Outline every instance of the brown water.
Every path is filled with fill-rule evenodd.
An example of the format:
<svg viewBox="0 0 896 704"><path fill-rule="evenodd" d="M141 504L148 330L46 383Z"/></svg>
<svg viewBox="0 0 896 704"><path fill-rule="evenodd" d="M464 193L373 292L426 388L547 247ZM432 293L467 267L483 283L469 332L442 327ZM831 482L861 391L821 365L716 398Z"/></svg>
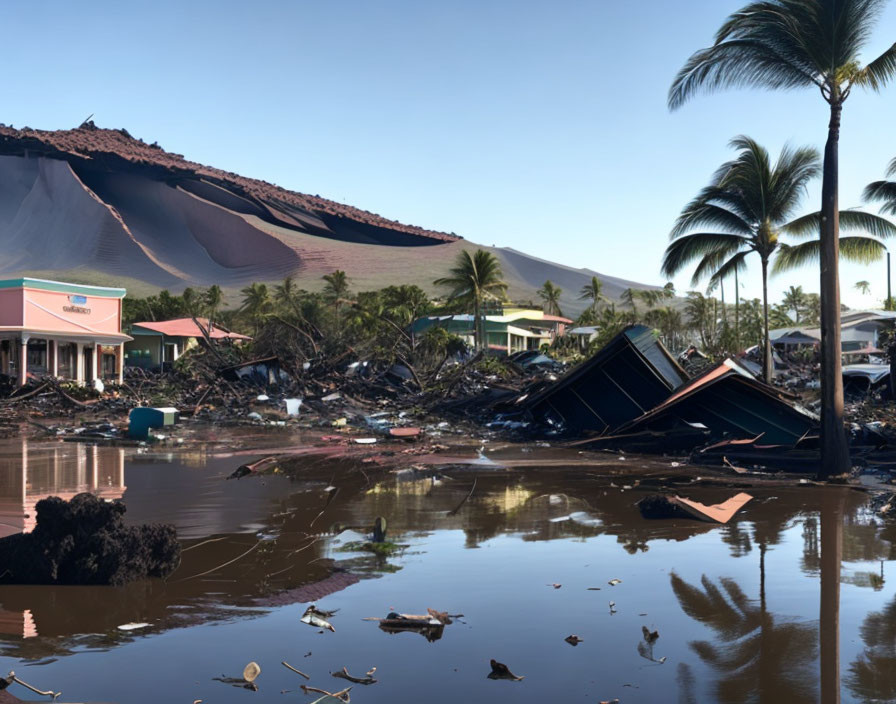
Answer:
<svg viewBox="0 0 896 704"><path fill-rule="evenodd" d="M12 669L35 685L64 691L62 701L191 702L314 701L298 689L305 681L279 664L284 660L311 675L310 685L333 691L349 684L330 675L344 666L355 676L375 666L378 683L352 688L353 702L591 702L618 697L621 702L832 702L839 687L843 701L896 701L896 612L893 529L875 526L858 491L785 486L751 490L756 499L724 528L688 521L644 521L633 504L644 494L621 489L582 466L538 468L538 452L527 454L532 466L511 471L480 468L426 474L409 469L376 477L357 461L308 460L296 480L278 476L228 481L224 478L247 457L220 457L205 451L150 453L69 443L15 441L0 446L0 532L27 529L35 500L50 494L69 496L86 489L126 501L129 522L173 521L188 550L172 578L120 587L0 587L0 674ZM427 607L464 615L431 640L417 633L388 633L363 618L401 612L424 613ZM408 546L388 558L339 550L368 531L377 515L387 518L390 540ZM318 607L334 611L334 634L300 623L309 594L300 588L328 578L335 566L348 571L320 586ZM262 665L258 693L233 687L212 678L238 675L251 659ZM526 678L518 682L488 680L492 657ZM685 493L706 503L724 499L735 489L690 487ZM144 629L123 632L119 625L145 621ZM643 626L660 634L652 644L643 638ZM584 640L574 648L563 640L573 633ZM822 596L830 606L819 620Z"/></svg>

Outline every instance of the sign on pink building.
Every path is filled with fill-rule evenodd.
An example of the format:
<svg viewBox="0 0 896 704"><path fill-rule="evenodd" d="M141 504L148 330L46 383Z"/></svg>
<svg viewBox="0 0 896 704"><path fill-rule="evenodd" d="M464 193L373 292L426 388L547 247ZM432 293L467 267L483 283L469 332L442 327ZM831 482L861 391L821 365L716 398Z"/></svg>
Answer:
<svg viewBox="0 0 896 704"><path fill-rule="evenodd" d="M123 344L132 338L121 333L121 309L124 289L80 285L30 278L0 281L0 371L18 378L23 386L29 377L47 375L85 381L110 377L120 378L123 358Z"/></svg>

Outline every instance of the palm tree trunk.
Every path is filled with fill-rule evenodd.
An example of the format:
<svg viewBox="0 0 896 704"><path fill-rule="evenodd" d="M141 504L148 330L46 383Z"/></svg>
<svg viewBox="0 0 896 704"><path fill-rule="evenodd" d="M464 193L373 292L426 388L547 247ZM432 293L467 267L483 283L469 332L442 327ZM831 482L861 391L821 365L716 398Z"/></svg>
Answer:
<svg viewBox="0 0 896 704"><path fill-rule="evenodd" d="M738 353L740 350L740 341L739 318L739 285L737 268L735 267L734 275L735 277L735 332L736 346Z"/></svg>
<svg viewBox="0 0 896 704"><path fill-rule="evenodd" d="M773 376L773 361L769 333L768 296L767 282L768 276L768 259L764 256L761 261L762 271L763 299L763 337L762 341L763 349L763 378L765 382L770 384Z"/></svg>
<svg viewBox="0 0 896 704"><path fill-rule="evenodd" d="M825 148L823 171L821 221L821 270L820 275L821 333L821 462L819 477L825 478L847 472L851 466L844 424L844 404L841 362L841 336L839 280L838 263L839 258L838 161L839 133L842 105L838 95L833 95L828 137Z"/></svg>
<svg viewBox="0 0 896 704"><path fill-rule="evenodd" d="M477 353L481 348L481 332L480 328L481 306L479 297L477 295L474 299L474 349Z"/></svg>
<svg viewBox="0 0 896 704"><path fill-rule="evenodd" d="M720 280L720 294L721 298L722 318L722 324L723 330L727 330L727 312L726 308L725 303L724 280Z"/></svg>

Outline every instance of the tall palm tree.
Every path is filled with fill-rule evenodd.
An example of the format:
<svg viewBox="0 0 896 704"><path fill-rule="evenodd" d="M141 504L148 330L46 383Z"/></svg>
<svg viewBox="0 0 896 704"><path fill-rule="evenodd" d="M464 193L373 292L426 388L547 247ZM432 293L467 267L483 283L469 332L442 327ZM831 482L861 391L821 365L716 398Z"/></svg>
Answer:
<svg viewBox="0 0 896 704"><path fill-rule="evenodd" d="M467 310L472 309L474 317L474 345L480 350L484 342L484 328L481 314L483 301L487 299L505 299L507 286L503 279L500 264L495 254L479 248L473 255L467 250L461 251L458 255L454 266L448 276L433 281L436 286L450 287L449 302L463 306Z"/></svg>
<svg viewBox="0 0 896 704"><path fill-rule="evenodd" d="M599 302L607 300L602 291L602 282L597 276L592 276L591 280L581 288L580 293L579 300L591 300L590 309L596 313Z"/></svg>
<svg viewBox="0 0 896 704"><path fill-rule="evenodd" d="M843 394L841 370L839 265L838 160L840 123L843 104L854 86L880 90L896 73L896 43L863 67L858 58L887 0L755 0L730 16L718 31L714 44L693 54L673 81L668 100L671 110L679 107L699 90L712 91L726 87L750 86L774 89L817 88L829 107L830 116L824 157L821 216L816 222L821 241L822 415L822 477L845 472L850 467L843 415Z"/></svg>
<svg viewBox="0 0 896 704"><path fill-rule="evenodd" d="M249 286L245 287L240 291L243 296L243 303L241 308L251 319L257 337L260 325L264 318L269 313L271 306L271 301L266 283L254 283Z"/></svg>
<svg viewBox="0 0 896 704"><path fill-rule="evenodd" d="M340 311L342 306L349 294L350 287L349 280L345 272L341 270L337 270L322 277L325 282L323 290L323 294L326 300L330 302L334 307L336 321L338 327L340 324Z"/></svg>
<svg viewBox="0 0 896 704"><path fill-rule="evenodd" d="M542 299L545 313L549 315L562 316L562 312L559 303L559 299L562 294L562 289L554 285L550 280L546 280L542 287L537 292L538 296Z"/></svg>
<svg viewBox="0 0 896 704"><path fill-rule="evenodd" d="M209 322L212 324L216 315L217 311L221 304L223 299L223 293L219 285L213 284L204 292L204 303L208 311Z"/></svg>
<svg viewBox="0 0 896 704"><path fill-rule="evenodd" d="M800 320L800 313L805 304L806 300L805 294L801 286L791 286L784 292L783 303L784 309L793 310L795 323L799 326Z"/></svg>
<svg viewBox="0 0 896 704"><path fill-rule="evenodd" d="M665 253L662 270L665 275L673 276L695 260L699 260L691 281L695 284L706 275L712 283L743 267L747 256L755 251L760 258L763 287L763 377L769 383L773 372L768 320L768 281L769 265L775 257L775 272L802 265L819 255L819 240L812 240L793 246L781 242L780 235L804 238L818 232L819 214L815 213L791 219L805 194L807 184L820 173L819 157L815 149L785 147L773 165L767 150L749 137L739 136L731 140L731 146L739 151L738 156L718 169L707 186L684 208L671 233L672 240ZM850 210L839 213L844 229L864 230L882 238L896 233L896 228L886 220L871 214ZM843 256L854 261L867 262L882 255L886 248L878 240L863 236L841 237L840 249Z"/></svg>
<svg viewBox="0 0 896 704"><path fill-rule="evenodd" d="M862 294L867 296L870 292L870 284L867 280L863 280L855 283L854 288Z"/></svg>

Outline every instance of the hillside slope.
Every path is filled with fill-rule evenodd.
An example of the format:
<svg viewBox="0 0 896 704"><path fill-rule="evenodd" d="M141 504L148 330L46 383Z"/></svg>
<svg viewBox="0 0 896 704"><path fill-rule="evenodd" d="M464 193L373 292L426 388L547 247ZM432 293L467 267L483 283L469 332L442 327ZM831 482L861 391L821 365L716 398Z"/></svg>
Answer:
<svg viewBox="0 0 896 704"><path fill-rule="evenodd" d="M408 225L363 210L198 164L132 137L124 130L108 130L86 123L77 129L56 131L18 130L0 125L0 246L6 255L0 260L0 276L26 274L69 279L90 283L124 285L139 296L164 287L177 292L187 286L219 285L233 297L239 288L254 281L276 281L292 274L303 288L318 289L322 275L338 268L347 271L357 289L374 288L398 282L414 283L432 291L432 280L444 274L460 250L478 246L457 236ZM537 299L535 292L547 278L564 288L563 308L575 313L585 306L576 296L593 274L603 279L607 295L616 299L626 287L642 285L534 258L512 249L497 249L513 299Z"/></svg>

